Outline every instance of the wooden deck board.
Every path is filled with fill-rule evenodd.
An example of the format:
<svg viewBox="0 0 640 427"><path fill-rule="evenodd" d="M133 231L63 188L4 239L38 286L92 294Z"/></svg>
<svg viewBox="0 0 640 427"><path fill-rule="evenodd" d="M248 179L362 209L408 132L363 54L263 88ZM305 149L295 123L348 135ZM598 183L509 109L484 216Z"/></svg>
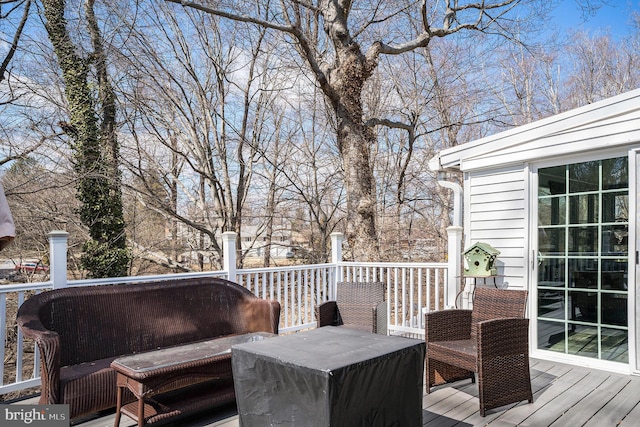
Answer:
<svg viewBox="0 0 640 427"><path fill-rule="evenodd" d="M640 394L640 381L634 380L630 378L622 389L617 393L584 424L585 427L615 426L636 425L640 424L639 398ZM624 382L621 378L614 378L620 383ZM593 412L587 407L584 412ZM636 410L636 415L631 415L634 410Z"/></svg>
<svg viewBox="0 0 640 427"><path fill-rule="evenodd" d="M584 425L590 421L594 415L593 411L600 411L625 388L629 381L622 380L616 376L608 376L604 382L590 392L585 391L581 394L569 392L577 395L581 399L559 418L550 426L559 427L570 425ZM588 393L584 397L583 393ZM597 424L601 426L606 424Z"/></svg>
<svg viewBox="0 0 640 427"><path fill-rule="evenodd" d="M540 425L549 426L553 424L562 417L567 416L566 414L575 412L575 405L587 396L593 389L598 387L607 379L602 376L594 373L585 376L574 384L565 388L563 392L558 394L544 405L544 410L540 410L535 412L525 419L521 425L525 425L536 426ZM566 426L571 425L581 425L579 424L561 424Z"/></svg>
<svg viewBox="0 0 640 427"><path fill-rule="evenodd" d="M438 427L443 427L456 425L460 420L468 417L478 410L478 399L464 392L449 387L439 389L424 398L423 426ZM439 397L443 397L436 401Z"/></svg>
<svg viewBox="0 0 640 427"><path fill-rule="evenodd" d="M640 403L636 403L636 404L633 408L624 418L617 426L620 427L635 427L638 425L640 418ZM639 398L640 394L636 394L629 397L636 401L640 400Z"/></svg>
<svg viewBox="0 0 640 427"><path fill-rule="evenodd" d="M481 417L478 409L477 385L467 380L450 385L436 388L423 398L423 427L505 427L522 426L543 427L547 426L620 427L634 427L640 425L640 377L613 373L532 359L531 368L534 403L522 402L488 411L486 417ZM233 407L214 411L164 424L163 427L239 427L238 417ZM75 427L112 427L115 417L112 411L106 414L74 422ZM132 427L136 423L124 416L119 427ZM37 397L15 403L25 404L37 404Z"/></svg>
<svg viewBox="0 0 640 427"><path fill-rule="evenodd" d="M534 403L525 402L511 407L506 410L499 408L489 411L487 415L493 415L497 414L491 422L491 426L512 426L520 424L536 413L545 406L557 398L573 385L589 374L585 371L581 372L572 370L563 365L555 365L543 373L532 378L532 385L534 392ZM478 411L470 421L475 425L482 425L483 418ZM560 377L564 380L559 381ZM543 412L547 412L546 408Z"/></svg>

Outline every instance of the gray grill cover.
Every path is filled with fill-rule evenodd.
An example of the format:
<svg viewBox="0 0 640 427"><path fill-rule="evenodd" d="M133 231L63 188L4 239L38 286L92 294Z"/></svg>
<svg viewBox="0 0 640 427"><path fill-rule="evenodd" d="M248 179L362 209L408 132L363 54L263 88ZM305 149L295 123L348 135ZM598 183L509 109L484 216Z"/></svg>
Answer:
<svg viewBox="0 0 640 427"><path fill-rule="evenodd" d="M242 427L289 426L421 426L425 341L374 334L340 327L324 327L309 331L233 346L232 357L233 374L240 421Z"/></svg>

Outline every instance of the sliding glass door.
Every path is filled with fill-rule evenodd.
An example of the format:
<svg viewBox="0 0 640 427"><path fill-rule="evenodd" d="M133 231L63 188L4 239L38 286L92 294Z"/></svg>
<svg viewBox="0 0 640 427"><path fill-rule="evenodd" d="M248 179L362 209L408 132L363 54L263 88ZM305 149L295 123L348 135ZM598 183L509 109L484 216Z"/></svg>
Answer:
<svg viewBox="0 0 640 427"><path fill-rule="evenodd" d="M538 169L538 187L537 204L538 218L537 315L538 349L625 363L629 363L628 340L628 278L629 252L628 245L629 223L629 177L627 156Z"/></svg>

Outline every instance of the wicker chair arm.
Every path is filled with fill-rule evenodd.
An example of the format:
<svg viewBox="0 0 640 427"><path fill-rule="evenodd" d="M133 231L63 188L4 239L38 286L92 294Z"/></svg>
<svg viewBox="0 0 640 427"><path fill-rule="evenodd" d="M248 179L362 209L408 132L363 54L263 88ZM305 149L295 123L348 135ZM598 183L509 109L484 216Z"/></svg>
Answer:
<svg viewBox="0 0 640 427"><path fill-rule="evenodd" d="M40 367L43 387L41 388L40 404L57 404L62 403L60 400L60 385L59 378L61 366L61 346L59 334L57 332L49 330L42 324L38 315L32 311L37 308L28 300L23 303L18 312L16 320L25 337L33 339L40 352L41 360Z"/></svg>
<svg viewBox="0 0 640 427"><path fill-rule="evenodd" d="M336 301L327 301L316 306L316 313L317 327L330 326L338 326L339 324L338 318L337 305Z"/></svg>
<svg viewBox="0 0 640 427"><path fill-rule="evenodd" d="M281 306L279 302L274 300L273 299L270 303L273 316L272 318L273 320L273 326L272 324L274 334L278 334L279 332L279 326L281 311Z"/></svg>
<svg viewBox="0 0 640 427"><path fill-rule="evenodd" d="M529 319L523 318L503 318L485 321L478 323L478 355L480 360L486 360L496 357L516 355L523 355L528 358L528 349Z"/></svg>
<svg viewBox="0 0 640 427"><path fill-rule="evenodd" d="M471 320L472 314L471 310L455 309L444 310L431 312L425 314L425 338L426 342L446 341L463 340L470 339L471 331Z"/></svg>
<svg viewBox="0 0 640 427"><path fill-rule="evenodd" d="M41 357L41 374L42 382L40 404L58 404L63 403L62 400L60 386L60 372L61 368L60 339L56 332L51 334L45 334L34 339L39 349Z"/></svg>
<svg viewBox="0 0 640 427"><path fill-rule="evenodd" d="M382 334L386 336L388 332L387 317L387 302L383 301L378 303L374 310L374 319L375 328L374 333Z"/></svg>

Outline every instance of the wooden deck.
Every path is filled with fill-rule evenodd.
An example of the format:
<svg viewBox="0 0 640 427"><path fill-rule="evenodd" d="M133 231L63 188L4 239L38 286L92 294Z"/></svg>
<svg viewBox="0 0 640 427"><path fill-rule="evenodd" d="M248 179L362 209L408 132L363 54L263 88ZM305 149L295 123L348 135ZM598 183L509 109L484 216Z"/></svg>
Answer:
<svg viewBox="0 0 640 427"><path fill-rule="evenodd" d="M628 427L640 425L640 377L618 374L532 359L531 366L534 403L523 402L488 411L486 417L481 417L478 410L477 387L468 381L460 382L450 386L439 387L423 398L423 426L436 427L447 427L490 426L494 427L519 426L559 426ZM171 423L165 423L161 426L222 427L239 427L238 418L234 407L227 407ZM112 427L114 422L113 412L101 416L79 421L73 425L84 427ZM123 417L120 427L136 426L130 419ZM16 403L24 404L37 402L36 398Z"/></svg>

